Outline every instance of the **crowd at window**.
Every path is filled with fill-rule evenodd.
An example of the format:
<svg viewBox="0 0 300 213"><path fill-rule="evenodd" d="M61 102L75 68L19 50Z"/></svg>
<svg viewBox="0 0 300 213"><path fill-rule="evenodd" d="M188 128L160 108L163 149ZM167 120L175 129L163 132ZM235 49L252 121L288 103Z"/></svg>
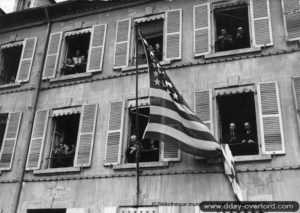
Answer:
<svg viewBox="0 0 300 213"><path fill-rule="evenodd" d="M86 70L87 63L86 56L81 54L82 53L78 50L76 50L75 54L72 58L70 57L67 58L65 64L64 62L63 67L61 71L62 73L60 74L64 75L68 75L72 74L81 73L85 72Z"/></svg>

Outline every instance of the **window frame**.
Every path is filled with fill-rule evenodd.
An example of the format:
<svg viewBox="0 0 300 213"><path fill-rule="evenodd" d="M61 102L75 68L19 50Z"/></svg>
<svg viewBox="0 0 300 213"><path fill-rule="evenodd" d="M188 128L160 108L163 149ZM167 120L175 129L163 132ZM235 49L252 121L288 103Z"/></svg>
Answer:
<svg viewBox="0 0 300 213"><path fill-rule="evenodd" d="M88 51L90 50L92 42L92 27L88 27L86 28L79 29L68 31L66 31L62 32L62 34L60 48L58 56L58 62L56 63L59 63L55 72L55 77L53 78L57 78L62 77L67 75L61 75L61 69L63 68L63 64L67 57L68 49L69 44L66 42L66 38L68 33L74 33L82 31L84 31L84 33L79 33L82 35L86 34L90 34L90 39L88 47ZM88 68L86 65L86 70L82 73L87 73ZM89 54L86 60L88 63L88 58L91 56ZM69 75L70 76L74 75L77 73Z"/></svg>
<svg viewBox="0 0 300 213"><path fill-rule="evenodd" d="M251 9L250 4L250 0L248 0L244 3L247 5L248 15L248 19L249 35L249 39L250 45L248 48L236 49L225 51L216 51L216 46L215 44L217 39L216 38L217 34L218 35L217 31L216 22L214 11L215 10L214 5L221 2L219 2L211 3L210 8L210 15L211 20L209 28L211 32L211 39L210 37L211 45L211 49L209 54L214 54L222 52L226 52L230 53L231 51L242 50L250 49L255 47L253 41L254 36L253 33L253 22ZM225 2L228 4L230 4L230 2ZM231 7L234 8L235 6Z"/></svg>

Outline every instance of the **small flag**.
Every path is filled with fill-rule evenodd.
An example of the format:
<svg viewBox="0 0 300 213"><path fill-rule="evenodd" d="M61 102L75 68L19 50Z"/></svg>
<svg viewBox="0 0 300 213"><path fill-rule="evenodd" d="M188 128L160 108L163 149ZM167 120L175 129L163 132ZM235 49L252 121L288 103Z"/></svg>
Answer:
<svg viewBox="0 0 300 213"><path fill-rule="evenodd" d="M214 158L223 156L225 173L231 184L236 197L240 202L242 199L242 195L237 178L235 170L233 158L230 150L227 144L223 146L218 143L206 125L194 114L160 64L156 57L154 50L143 37L140 32L140 36L147 51L148 59L150 83L150 114L147 127L146 127L143 138L158 140L173 144L183 151L204 158Z"/></svg>

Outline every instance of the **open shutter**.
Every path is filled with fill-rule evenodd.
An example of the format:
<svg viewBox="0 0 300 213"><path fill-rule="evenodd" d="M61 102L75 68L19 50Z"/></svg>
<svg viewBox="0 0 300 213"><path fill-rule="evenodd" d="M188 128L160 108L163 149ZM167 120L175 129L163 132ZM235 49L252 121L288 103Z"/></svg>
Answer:
<svg viewBox="0 0 300 213"><path fill-rule="evenodd" d="M166 21L165 34L165 38L164 42L165 44L165 48L164 48L166 52L165 57L166 60L176 60L181 59L182 39L182 11L181 9L178 9L174 10L170 10L166 11Z"/></svg>
<svg viewBox="0 0 300 213"><path fill-rule="evenodd" d="M14 154L16 144L19 130L22 113L20 112L9 113L7 127L6 127L2 148L0 154L0 170L11 170Z"/></svg>
<svg viewBox="0 0 300 213"><path fill-rule="evenodd" d="M293 78L292 80L294 96L296 110L297 112L298 125L299 131L300 133L300 77L296 77L298 78Z"/></svg>
<svg viewBox="0 0 300 213"><path fill-rule="evenodd" d="M96 104L91 104L87 105L82 105L82 110L80 124L76 150L75 161L74 166L79 167L89 167L91 164L92 153L94 140L94 135L96 127L96 122L98 105Z"/></svg>
<svg viewBox="0 0 300 213"><path fill-rule="evenodd" d="M279 98L278 87L277 83L273 82L271 83L260 83L258 86L258 96L259 104L260 124L261 128L262 154L284 154L285 152L284 139L282 123L280 104Z"/></svg>
<svg viewBox="0 0 300 213"><path fill-rule="evenodd" d="M212 111L213 113L212 106L212 95L211 90L202 90L204 91L199 91L195 92L195 97L194 95L195 101L194 100L195 106L195 113L203 122L210 130L212 133L213 131L213 127L212 123L213 117Z"/></svg>
<svg viewBox="0 0 300 213"><path fill-rule="evenodd" d="M16 79L17 82L22 82L29 81L30 74L32 67L33 60L36 47L37 37L32 37L34 38L26 38L24 42L24 46L22 51L21 58L19 65L18 72Z"/></svg>
<svg viewBox="0 0 300 213"><path fill-rule="evenodd" d="M123 128L124 110L124 101L118 101L110 103L109 122L108 126L107 139L105 157L105 161L104 165L108 165L119 164L120 162L121 153L122 133Z"/></svg>
<svg viewBox="0 0 300 213"><path fill-rule="evenodd" d="M54 79L57 66L59 53L62 37L62 32L57 32L59 33L51 33L49 42L48 47L46 59L44 67L43 75L43 79L52 78Z"/></svg>
<svg viewBox="0 0 300 213"><path fill-rule="evenodd" d="M106 24L102 24L100 25L94 25L92 29L91 39L89 51L88 63L87 67L87 72L91 72L100 71L102 70L103 58L105 41L106 37L106 30L107 26Z"/></svg>
<svg viewBox="0 0 300 213"><path fill-rule="evenodd" d="M207 3L195 6L194 5L193 16L194 38L194 56L199 56L203 55L208 54L211 52L211 40L210 19L210 3Z"/></svg>
<svg viewBox="0 0 300 213"><path fill-rule="evenodd" d="M253 43L255 47L268 46L273 45L272 29L271 25L270 10L269 0L250 0L251 11L252 21L252 27Z"/></svg>
<svg viewBox="0 0 300 213"><path fill-rule="evenodd" d="M300 14L299 7L300 9L299 0L282 0L283 14L286 37L286 40L290 41L299 40L300 40Z"/></svg>
<svg viewBox="0 0 300 213"><path fill-rule="evenodd" d="M26 170L35 170L40 168L41 158L44 145L45 138L48 120L48 110L40 110L36 111L33 127L31 138L30 142L29 153L27 157L26 168Z"/></svg>
<svg viewBox="0 0 300 213"><path fill-rule="evenodd" d="M116 34L115 53L114 56L114 68L120 68L127 67L129 59L128 60L129 54L129 46L131 23L131 19L126 19L124 20L119 20L117 21Z"/></svg>

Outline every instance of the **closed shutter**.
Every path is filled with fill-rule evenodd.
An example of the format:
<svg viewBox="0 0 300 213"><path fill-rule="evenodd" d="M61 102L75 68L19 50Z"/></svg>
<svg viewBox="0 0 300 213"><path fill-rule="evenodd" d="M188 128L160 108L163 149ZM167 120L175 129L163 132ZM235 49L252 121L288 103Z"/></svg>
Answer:
<svg viewBox="0 0 300 213"><path fill-rule="evenodd" d="M62 32L57 32L59 33L52 33L50 36L50 38L48 46L47 54L44 67L43 75L43 79L52 78L54 78L57 67L59 53L62 37Z"/></svg>
<svg viewBox="0 0 300 213"><path fill-rule="evenodd" d="M114 68L120 68L127 67L129 59L128 60L129 54L129 45L131 26L131 19L126 19L124 20L119 20L117 21L116 34L115 53L114 56Z"/></svg>
<svg viewBox="0 0 300 213"><path fill-rule="evenodd" d="M89 167L91 164L92 153L94 140L94 135L96 127L96 122L98 105L96 104L90 104L88 105L83 105L82 110L78 135L74 166L79 167Z"/></svg>
<svg viewBox="0 0 300 213"><path fill-rule="evenodd" d="M124 111L124 101L119 101L115 102L111 102L110 104L109 121L108 126L107 139L105 157L105 161L104 165L111 165L120 163L121 152L122 134L123 127Z"/></svg>
<svg viewBox="0 0 300 213"><path fill-rule="evenodd" d="M286 40L290 41L299 40L300 40L300 14L299 7L300 9L299 0L282 0L283 14L286 37Z"/></svg>
<svg viewBox="0 0 300 213"><path fill-rule="evenodd" d="M195 112L196 114L210 130L212 133L213 131L212 118L213 116L212 111L213 113L212 106L212 95L211 90L202 90L204 91L199 91L195 92L195 97L194 95L195 101Z"/></svg>
<svg viewBox="0 0 300 213"><path fill-rule="evenodd" d="M106 24L103 24L99 25L94 25L92 29L91 39L89 51L88 64L87 72L91 72L100 71L102 70L103 58L105 41L106 37L106 30L107 26Z"/></svg>
<svg viewBox="0 0 300 213"><path fill-rule="evenodd" d="M44 144L47 126L48 120L48 110L40 110L36 111L33 127L31 138L30 142L29 153L27 157L26 168L26 170L35 170L40 168L41 160Z"/></svg>
<svg viewBox="0 0 300 213"><path fill-rule="evenodd" d="M211 4L207 3L206 4L202 4L200 5L194 6L193 15L194 38L194 56L199 56L207 54L209 54L211 50L211 40L210 19L210 5Z"/></svg>
<svg viewBox="0 0 300 213"><path fill-rule="evenodd" d="M262 154L284 154L285 152L284 139L282 123L280 104L279 98L278 87L277 83L271 82L273 83L260 83L258 86L259 113L260 115L261 137L262 145Z"/></svg>
<svg viewBox="0 0 300 213"><path fill-rule="evenodd" d="M255 47L268 46L273 45L272 30L271 24L270 9L269 0L250 0L251 11L252 21L252 27L253 43Z"/></svg>
<svg viewBox="0 0 300 213"><path fill-rule="evenodd" d="M119 213L158 213L158 208L156 207L141 207L137 208L120 208Z"/></svg>
<svg viewBox="0 0 300 213"><path fill-rule="evenodd" d="M172 10L166 11L166 17L165 38L165 48L164 48L166 52L165 57L166 60L174 60L181 59L182 39L182 10L180 9L175 9L177 10Z"/></svg>
<svg viewBox="0 0 300 213"><path fill-rule="evenodd" d="M103 209L103 213L117 213L117 207L104 207Z"/></svg>
<svg viewBox="0 0 300 213"><path fill-rule="evenodd" d="M158 212L161 213L180 213L180 207L178 206L159 206L158 208Z"/></svg>
<svg viewBox="0 0 300 213"><path fill-rule="evenodd" d="M6 127L2 148L0 152L0 170L11 170L14 154L16 144L20 125L22 113L20 112L15 112L13 113L9 113L7 126Z"/></svg>
<svg viewBox="0 0 300 213"><path fill-rule="evenodd" d="M19 65L18 72L16 79L17 82L24 82L29 81L30 74L32 67L33 60L36 47L37 37L32 37L34 38L26 38L24 42L24 46L22 51L21 58Z"/></svg>
<svg viewBox="0 0 300 213"><path fill-rule="evenodd" d="M293 84L294 99L295 103L296 111L297 112L298 124L299 132L300 130L300 77L296 77L298 78L293 78L292 84Z"/></svg>

